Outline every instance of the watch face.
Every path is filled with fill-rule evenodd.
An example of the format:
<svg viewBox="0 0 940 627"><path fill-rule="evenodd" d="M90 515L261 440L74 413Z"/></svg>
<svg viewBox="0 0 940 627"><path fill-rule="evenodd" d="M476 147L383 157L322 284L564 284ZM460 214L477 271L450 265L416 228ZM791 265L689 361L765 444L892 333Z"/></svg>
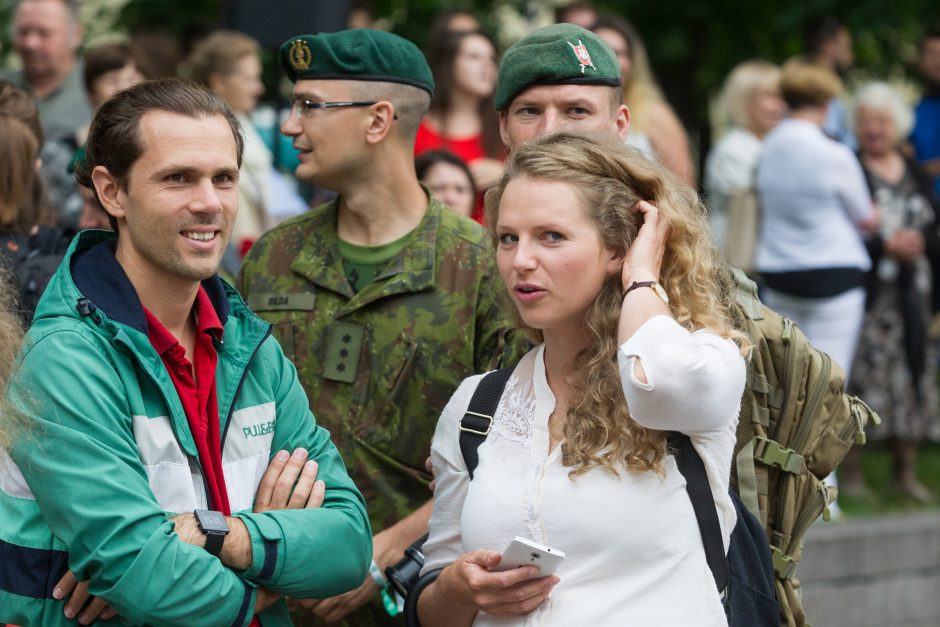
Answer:
<svg viewBox="0 0 940 627"><path fill-rule="evenodd" d="M200 524L205 531L213 531L228 532L228 526L221 512L208 510L197 510L196 515Z"/></svg>

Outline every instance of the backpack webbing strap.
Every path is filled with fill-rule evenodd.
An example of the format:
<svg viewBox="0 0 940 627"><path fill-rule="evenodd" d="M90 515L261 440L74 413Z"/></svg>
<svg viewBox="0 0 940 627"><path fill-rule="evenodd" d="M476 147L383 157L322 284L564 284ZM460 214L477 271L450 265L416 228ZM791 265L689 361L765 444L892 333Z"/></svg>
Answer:
<svg viewBox="0 0 940 627"><path fill-rule="evenodd" d="M724 602L730 578L729 567L722 540L717 511L704 465L687 434L676 432L669 432L668 441L670 448L675 451L676 462L679 470L686 481L686 489L690 498L698 523L708 565L716 582L718 590Z"/></svg>
<svg viewBox="0 0 940 627"><path fill-rule="evenodd" d="M506 384L515 367L508 367L499 370L493 371L483 377L479 383L470 401L465 414L460 422L459 441L460 449L471 480L479 461L477 451L490 432L493 422L493 417Z"/></svg>

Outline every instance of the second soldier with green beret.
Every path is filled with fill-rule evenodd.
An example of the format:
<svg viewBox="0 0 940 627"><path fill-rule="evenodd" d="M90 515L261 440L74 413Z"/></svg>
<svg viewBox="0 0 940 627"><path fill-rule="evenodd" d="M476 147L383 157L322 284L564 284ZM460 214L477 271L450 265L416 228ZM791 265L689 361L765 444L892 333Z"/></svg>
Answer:
<svg viewBox="0 0 940 627"><path fill-rule="evenodd" d="M504 143L511 148L523 142L560 130L611 133L625 140L629 132L629 112L623 101L619 62L609 47L594 33L573 24L557 24L537 30L510 47L504 55L499 70L494 104L499 112L500 132Z"/></svg>
<svg viewBox="0 0 940 627"><path fill-rule="evenodd" d="M416 131L433 94L433 79L422 54L412 43L386 32L351 29L339 33L297 36L282 45L280 65L295 84L292 112L281 128L301 154L297 177L340 194L336 200L278 226L253 245L243 265L238 284L250 307L274 325L274 333L298 370L318 423L329 429L367 503L373 530L376 572L398 561L407 547L426 532L431 507L424 464L439 414L464 377L512 363L524 352L524 340L511 332L498 302L498 280L488 239L481 226L444 208L417 182L412 159ZM404 624L388 616L379 598L380 585L369 576L356 591L318 603L304 602L319 616L331 622L369 604L346 620L353 625Z"/></svg>

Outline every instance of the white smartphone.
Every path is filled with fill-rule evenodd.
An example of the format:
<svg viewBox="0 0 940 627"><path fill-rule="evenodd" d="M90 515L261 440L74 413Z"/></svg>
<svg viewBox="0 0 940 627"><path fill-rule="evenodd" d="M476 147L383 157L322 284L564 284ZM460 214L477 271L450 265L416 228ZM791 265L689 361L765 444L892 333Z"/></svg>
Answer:
<svg viewBox="0 0 940 627"><path fill-rule="evenodd" d="M565 553L561 551L523 537L515 536L503 554L500 562L494 570L499 571L504 571L524 566L534 565L539 568L539 578L554 574L565 558Z"/></svg>

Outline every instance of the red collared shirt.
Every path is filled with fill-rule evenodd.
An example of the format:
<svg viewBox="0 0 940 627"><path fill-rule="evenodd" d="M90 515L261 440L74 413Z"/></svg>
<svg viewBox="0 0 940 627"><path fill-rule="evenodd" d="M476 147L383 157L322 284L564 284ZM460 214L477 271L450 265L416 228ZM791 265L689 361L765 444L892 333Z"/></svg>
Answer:
<svg viewBox="0 0 940 627"><path fill-rule="evenodd" d="M221 339L223 327L204 289L200 285L194 305L197 329L193 362L189 361L181 344L149 310L144 309L148 325L148 338L162 359L182 403L195 444L207 487L210 508L220 511L227 516L231 514L222 467L220 423L216 390L216 375L217 355L213 342L213 335Z"/></svg>
<svg viewBox="0 0 940 627"><path fill-rule="evenodd" d="M148 325L148 338L155 349L160 355L182 403L195 444L207 487L210 508L220 511L227 516L231 515L221 460L221 438L215 375L218 357L213 344L213 336L222 339L223 327L208 296L200 285L194 305L197 331L194 352L194 365L186 358L185 350L179 342L151 312L144 307ZM248 627L259 627L260 623L255 616Z"/></svg>

